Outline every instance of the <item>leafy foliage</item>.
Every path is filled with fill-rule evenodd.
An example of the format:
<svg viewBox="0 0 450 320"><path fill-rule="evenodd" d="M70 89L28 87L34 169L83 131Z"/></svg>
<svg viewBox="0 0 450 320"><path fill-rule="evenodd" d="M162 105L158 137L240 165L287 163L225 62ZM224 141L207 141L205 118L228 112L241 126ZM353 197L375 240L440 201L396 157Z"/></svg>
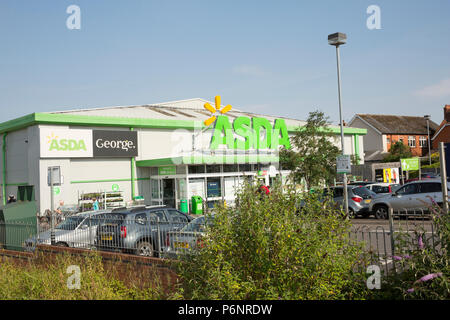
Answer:
<svg viewBox="0 0 450 320"><path fill-rule="evenodd" d="M238 205L236 209L217 206L213 225L209 227L204 242L204 246L194 254L186 256L179 265L178 272L182 279L182 291L185 299L354 299L362 297L365 291L361 286L364 282L363 273L358 271L357 265L363 256L361 246L351 245L349 239L350 222L342 218L343 213L321 203L314 194L300 195L290 188L283 192L281 186L274 186L268 196L260 197L252 185L247 184L237 193ZM301 214L297 208L301 200L305 205Z"/></svg>
<svg viewBox="0 0 450 320"><path fill-rule="evenodd" d="M340 153L340 149L333 144L335 136L329 128L330 122L323 112L318 111L310 112L306 125L299 127L295 134L291 139L292 150L282 149L280 152L280 162L283 168L287 169L292 171L292 176L295 182L300 183L304 178L307 189L318 185L323 182L327 183L331 183L336 175L336 158Z"/></svg>
<svg viewBox="0 0 450 320"><path fill-rule="evenodd" d="M386 278L384 285L386 287L380 294L382 299L450 299L450 216L444 213L440 207L436 205L431 208L433 223L435 227L436 237L433 239L428 236L426 231L422 229L418 229L413 233L400 233L396 238L396 251L394 259L395 267L397 272Z"/></svg>
<svg viewBox="0 0 450 320"><path fill-rule="evenodd" d="M410 147L399 141L398 141L391 145L389 152L389 154L382 160L385 162L395 162L400 161L401 158L410 158L412 157L412 153Z"/></svg>

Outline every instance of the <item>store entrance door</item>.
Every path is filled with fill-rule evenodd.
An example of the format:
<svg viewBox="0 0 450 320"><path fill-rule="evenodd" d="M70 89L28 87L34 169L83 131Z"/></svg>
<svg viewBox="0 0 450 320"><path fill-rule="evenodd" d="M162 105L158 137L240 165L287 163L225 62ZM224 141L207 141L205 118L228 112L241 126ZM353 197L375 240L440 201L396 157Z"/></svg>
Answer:
<svg viewBox="0 0 450 320"><path fill-rule="evenodd" d="M176 208L175 193L175 179L163 179L162 181L163 195L163 204L171 207Z"/></svg>

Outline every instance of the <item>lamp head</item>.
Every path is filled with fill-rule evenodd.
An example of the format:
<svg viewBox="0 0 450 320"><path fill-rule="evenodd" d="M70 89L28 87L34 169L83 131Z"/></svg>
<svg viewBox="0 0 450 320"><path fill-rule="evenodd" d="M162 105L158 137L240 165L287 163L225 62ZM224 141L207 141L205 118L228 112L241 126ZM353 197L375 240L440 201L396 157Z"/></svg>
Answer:
<svg viewBox="0 0 450 320"><path fill-rule="evenodd" d="M328 35L328 42L330 45L337 46L341 45L346 43L347 37L345 33L342 33L338 32L333 34Z"/></svg>

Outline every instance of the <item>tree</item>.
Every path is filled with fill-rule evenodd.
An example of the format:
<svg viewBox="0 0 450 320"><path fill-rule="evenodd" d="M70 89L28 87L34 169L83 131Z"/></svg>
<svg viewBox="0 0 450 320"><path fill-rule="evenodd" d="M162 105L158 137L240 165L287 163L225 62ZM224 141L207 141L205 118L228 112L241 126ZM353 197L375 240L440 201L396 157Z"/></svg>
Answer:
<svg viewBox="0 0 450 320"><path fill-rule="evenodd" d="M291 140L292 149L288 150L284 148L280 151L280 158L281 166L285 169L292 170L291 174L295 182L300 183L303 177L304 181L305 179L307 190L324 182L331 183L336 176L336 158L341 152L339 148L334 145L333 141L336 137L329 128L330 122L323 112L319 111L309 112L309 114L306 125L298 128Z"/></svg>
<svg viewBox="0 0 450 320"><path fill-rule="evenodd" d="M389 155L386 156L383 160L383 162L395 162L400 161L401 158L410 158L412 157L412 153L410 147L406 145L399 141L396 141L391 147L389 151Z"/></svg>

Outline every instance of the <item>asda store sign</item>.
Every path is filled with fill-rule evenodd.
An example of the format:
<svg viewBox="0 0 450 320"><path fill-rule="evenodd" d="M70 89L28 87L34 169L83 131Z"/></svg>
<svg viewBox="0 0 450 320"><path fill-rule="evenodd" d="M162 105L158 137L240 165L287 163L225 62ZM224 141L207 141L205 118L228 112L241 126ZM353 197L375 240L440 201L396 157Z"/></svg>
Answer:
<svg viewBox="0 0 450 320"><path fill-rule="evenodd" d="M99 130L77 129L60 129L40 128L40 158L74 158L119 157L133 157L138 155L137 131L115 131Z"/></svg>
<svg viewBox="0 0 450 320"><path fill-rule="evenodd" d="M92 137L92 130L76 129L63 129L41 128L40 131L40 158L88 158L93 156Z"/></svg>
<svg viewBox="0 0 450 320"><path fill-rule="evenodd" d="M211 150L218 149L222 144L229 149L248 150L255 149L259 150L266 149L277 149L281 146L291 149L287 127L284 119L276 119L273 126L268 119L256 117L255 118L243 117L238 117L231 123L228 117L221 115L217 117L210 145Z"/></svg>

